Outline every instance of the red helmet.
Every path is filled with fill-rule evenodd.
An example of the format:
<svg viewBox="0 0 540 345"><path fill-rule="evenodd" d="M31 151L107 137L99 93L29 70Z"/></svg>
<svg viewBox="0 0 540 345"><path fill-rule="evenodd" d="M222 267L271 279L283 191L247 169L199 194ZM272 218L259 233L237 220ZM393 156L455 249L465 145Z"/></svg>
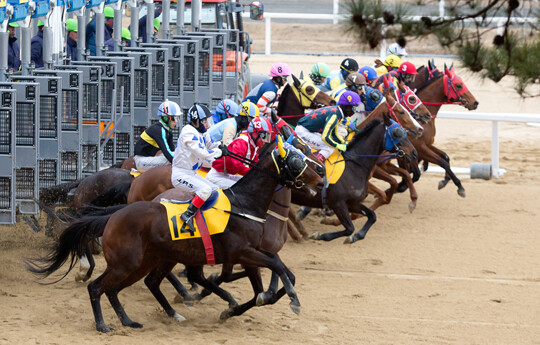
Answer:
<svg viewBox="0 0 540 345"><path fill-rule="evenodd" d="M260 147L265 143L268 143L274 140L274 128L271 121L269 119L261 117L255 117L249 124L248 128L248 132L252 140ZM262 142L259 141L261 138Z"/></svg>
<svg viewBox="0 0 540 345"><path fill-rule="evenodd" d="M400 66L398 70L399 73L410 74L414 75L418 74L418 73L415 66L410 62L403 62Z"/></svg>

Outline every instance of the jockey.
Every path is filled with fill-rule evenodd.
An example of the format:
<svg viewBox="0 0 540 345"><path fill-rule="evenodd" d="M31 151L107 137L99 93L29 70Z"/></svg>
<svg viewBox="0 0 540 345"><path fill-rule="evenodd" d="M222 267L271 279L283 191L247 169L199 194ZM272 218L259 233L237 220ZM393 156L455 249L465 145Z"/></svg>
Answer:
<svg viewBox="0 0 540 345"><path fill-rule="evenodd" d="M254 161L258 161L258 155L259 149L267 143L272 142L274 131L271 121L267 118L257 117L250 122L250 123L246 134L235 139L227 148L228 151L245 158ZM207 175L207 179L221 188L229 188L233 185L243 176L249 171L250 167L234 158L227 156L215 160L210 171Z"/></svg>
<svg viewBox="0 0 540 345"><path fill-rule="evenodd" d="M137 170L144 172L154 167L166 165L173 162L174 143L173 144L172 130L176 125L183 114L178 104L167 100L159 106L157 114L159 121L153 124L142 133L135 146L135 154L134 159ZM159 150L162 154L155 156Z"/></svg>
<svg viewBox="0 0 540 345"><path fill-rule="evenodd" d="M265 81L253 88L242 102L244 102L248 100L257 105L260 111L261 116L270 116L270 106L276 101L278 90L287 83L287 77L292 74L288 65L284 63L275 63L271 68L270 73L271 79Z"/></svg>
<svg viewBox="0 0 540 345"><path fill-rule="evenodd" d="M347 91L350 91L358 93L366 111L371 111L375 109L378 104L379 104L383 97L380 91L369 86L366 79L363 74L355 72L350 74L347 78L344 84L340 85L340 87L330 93L330 96L334 98L338 102L342 94Z"/></svg>
<svg viewBox="0 0 540 345"><path fill-rule="evenodd" d="M318 62L312 67L311 72L309 75L310 78L316 86L318 86L323 85L326 81L327 77L329 76L331 72L330 68L327 64L322 62Z"/></svg>
<svg viewBox="0 0 540 345"><path fill-rule="evenodd" d="M377 73L373 67L369 66L365 66L361 68L360 67L359 73L361 73L365 76L367 83L369 86L373 86L373 83L377 80L378 76Z"/></svg>
<svg viewBox="0 0 540 345"><path fill-rule="evenodd" d="M378 60L375 62L381 65L375 68L376 71L378 76L380 76L400 67L401 63L401 59L397 56L392 54L388 55L382 63Z"/></svg>
<svg viewBox="0 0 540 345"><path fill-rule="evenodd" d="M259 108L248 100L240 105L238 114L235 113L233 117L222 121L217 124L212 126L208 131L213 142L221 141L225 146L229 145L237 134L247 129L250 121L259 116Z"/></svg>
<svg viewBox="0 0 540 345"><path fill-rule="evenodd" d="M216 108L212 113L212 116L214 125L218 123L223 120L236 116L238 109L238 104L230 99L222 99L218 104Z"/></svg>
<svg viewBox="0 0 540 345"><path fill-rule="evenodd" d="M195 104L188 110L187 117L188 123L182 128L174 155L172 167L171 181L174 187L189 192L193 192L196 194L187 209L181 216L181 220L193 230L193 217L199 209L210 196L213 190L218 189L215 185L196 173L202 166L204 160L218 158L222 156L222 150L218 147L219 143L213 143L208 132L201 131L201 127L205 130L209 128L208 118L210 117L210 113L199 104Z"/></svg>
<svg viewBox="0 0 540 345"><path fill-rule="evenodd" d="M355 59L347 58L342 61L340 66L340 70L331 72L325 83L321 85L321 90L325 91L329 91L334 89L344 82L349 74L358 71L358 64Z"/></svg>
<svg viewBox="0 0 540 345"><path fill-rule="evenodd" d="M314 149L320 150L318 156L322 161L326 160L333 152L335 147L341 151L346 151L347 147L345 142L337 133L337 128L339 123L343 123L346 118L354 114L356 108L361 102L359 95L355 92L347 91L341 95L337 106L324 107L313 111L300 119L295 129L296 133Z"/></svg>
<svg viewBox="0 0 540 345"><path fill-rule="evenodd" d="M398 87L398 82L407 83L413 82L415 77L418 73L415 66L410 62L407 61L402 63L398 69L390 72L385 75L392 84ZM378 89L382 90L383 86L381 83ZM383 76L379 77L382 78Z"/></svg>

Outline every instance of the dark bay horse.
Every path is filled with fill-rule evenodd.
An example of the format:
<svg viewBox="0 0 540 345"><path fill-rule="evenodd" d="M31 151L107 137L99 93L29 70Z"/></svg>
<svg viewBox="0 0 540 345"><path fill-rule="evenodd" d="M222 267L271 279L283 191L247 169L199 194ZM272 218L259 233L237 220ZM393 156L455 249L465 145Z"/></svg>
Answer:
<svg viewBox="0 0 540 345"><path fill-rule="evenodd" d="M105 293L123 325L135 328L142 328L142 324L132 321L126 314L118 298L118 293L150 273L154 273L153 279L158 285L146 284L171 317L182 318L172 308L159 289L159 284L176 263L183 263L189 266L203 266L207 263L203 242L199 239L190 239L171 242L166 209L163 205L153 202L136 202L111 215L82 218L69 226L62 234L57 244L50 254L42 259L28 261L28 268L31 272L46 277L60 268L71 255L72 261L68 271L73 267L73 259L87 238L99 233L103 233L103 253L108 265L105 272L88 286L97 331L106 332L112 331L104 322L100 302L101 295ZM278 184L289 186L303 184L313 187L322 184L320 176L305 163L300 154L292 150L286 151L281 147L261 157L255 168L251 169L242 179L224 193L231 202L231 215L223 233L212 236L216 263L232 265L237 263L254 270L260 267L269 268L279 276L291 301L290 305L294 312L299 312L300 304L293 286L294 276L277 255L262 251L259 246L264 229L263 224L255 219L264 219L276 188ZM203 278L196 282L211 289Z"/></svg>
<svg viewBox="0 0 540 345"><path fill-rule="evenodd" d="M462 80L455 72L452 65L449 69L445 64L444 69L444 73L439 71L435 66L433 61L429 61L427 67L421 66L418 70L419 73L413 82L408 84L412 89L416 89L416 93L423 103L427 106L434 118L424 126L425 131L421 137L417 139L410 139L418 152L418 161L423 160L427 169L427 161L436 164L443 168L446 172L444 180L439 181L438 189L444 188L451 179L458 188L458 194L463 197L467 196L460 181L450 168L450 158L445 152L434 146L434 140L436 132L435 123L435 118L441 106L445 104L459 104L470 110L475 110L478 106L478 102Z"/></svg>
<svg viewBox="0 0 540 345"><path fill-rule="evenodd" d="M336 104L335 100L330 96L316 87L310 80L301 80L292 75L293 83L286 84L279 97L279 100L277 108L277 115L283 118L290 125L295 126L300 118L303 116L306 109L315 109L322 106L328 106Z"/></svg>

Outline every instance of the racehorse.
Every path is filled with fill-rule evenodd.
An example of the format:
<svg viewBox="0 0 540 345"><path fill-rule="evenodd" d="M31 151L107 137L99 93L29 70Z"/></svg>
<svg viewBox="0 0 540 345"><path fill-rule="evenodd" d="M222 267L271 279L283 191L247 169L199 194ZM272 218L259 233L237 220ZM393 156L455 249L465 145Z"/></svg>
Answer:
<svg viewBox="0 0 540 345"><path fill-rule="evenodd" d="M427 106L434 118L424 126L424 134L418 139L410 139L418 152L418 157L419 161L423 160L425 169L427 169L427 162L435 163L444 169L446 173L444 179L439 182L438 188L443 189L451 179L458 188L458 194L463 197L467 196L460 181L452 171L450 167L450 158L446 153L433 145L436 132L435 123L435 118L441 106L445 104L459 104L470 110L475 110L478 106L478 102L463 81L455 72L452 65L449 69L445 64L443 73L436 68L433 61L428 61L428 67L422 66L418 68L418 74L414 81L408 84L409 87L417 90L416 93L423 103ZM403 190L407 187L399 189ZM413 181L418 180L413 178Z"/></svg>
<svg viewBox="0 0 540 345"><path fill-rule="evenodd" d="M113 330L105 324L101 310L100 300L102 293L106 294L113 308L124 326L141 329L142 324L132 321L127 315L116 295L123 289L131 285L154 270L153 280L160 282L174 266L178 262L193 266L204 266L207 262L204 246L200 239L189 239L178 241L171 241L166 208L162 204L151 202L139 202L127 206L112 215L88 217L79 220L69 226L62 234L57 244L50 254L44 258L27 261L29 271L45 277L56 271L71 255L72 259L68 272L73 266L74 257L83 245L87 238L103 232L103 250L107 265L105 272L99 277L88 285L97 331L108 332ZM216 263L232 265L238 263L249 267L251 271L259 267L269 268L279 276L290 299L291 310L299 313L300 303L292 283L294 276L277 255L265 252L259 248L264 225L256 219L264 219L273 194L278 184L289 186L302 184L310 188L322 184L322 180L316 172L307 166L301 155L293 150L285 150L280 144L276 150L261 155L259 162L240 180L232 188L222 191L231 203L230 218L223 233L212 236ZM183 319L168 303L157 286L149 283L147 278L147 286L162 305L166 302L168 315L179 319ZM213 285L200 278L197 283L212 289ZM156 267L163 268L163 264L171 268L155 272Z"/></svg>
<svg viewBox="0 0 540 345"><path fill-rule="evenodd" d="M277 108L277 115L284 119L290 125L295 126L300 118L304 115L305 109L314 109L323 106L328 106L336 104L335 100L330 96L316 87L310 80L300 80L293 75L292 76L293 81L292 86L290 83L286 84L279 97L279 100Z"/></svg>

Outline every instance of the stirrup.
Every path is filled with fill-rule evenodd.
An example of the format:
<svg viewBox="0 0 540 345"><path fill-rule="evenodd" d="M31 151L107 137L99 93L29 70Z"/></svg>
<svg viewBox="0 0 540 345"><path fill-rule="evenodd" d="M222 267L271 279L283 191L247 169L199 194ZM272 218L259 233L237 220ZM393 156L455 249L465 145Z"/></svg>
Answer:
<svg viewBox="0 0 540 345"><path fill-rule="evenodd" d="M181 227L180 230L182 232L185 230L189 231L192 234L196 232L196 230L193 223L194 217L195 215L188 217L186 220L180 219L184 222Z"/></svg>

